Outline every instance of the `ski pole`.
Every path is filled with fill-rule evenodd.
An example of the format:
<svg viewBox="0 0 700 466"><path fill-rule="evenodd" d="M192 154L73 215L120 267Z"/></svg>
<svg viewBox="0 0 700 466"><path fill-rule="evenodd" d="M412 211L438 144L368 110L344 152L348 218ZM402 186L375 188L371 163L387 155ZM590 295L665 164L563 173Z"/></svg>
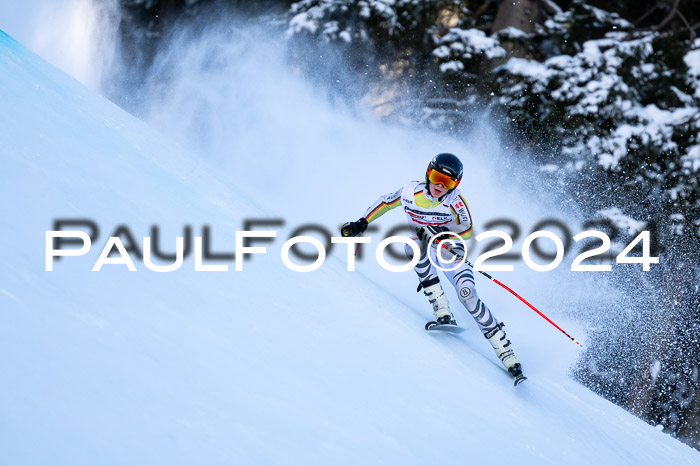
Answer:
<svg viewBox="0 0 700 466"><path fill-rule="evenodd" d="M507 286L484 271L478 270L478 272L502 287L519 299L561 332L578 345L580 345L579 341L574 338L556 324L550 319L517 293ZM447 246L444 242L437 243L455 256L460 261L464 260L464 262L473 268L475 268L473 264L465 258Z"/></svg>

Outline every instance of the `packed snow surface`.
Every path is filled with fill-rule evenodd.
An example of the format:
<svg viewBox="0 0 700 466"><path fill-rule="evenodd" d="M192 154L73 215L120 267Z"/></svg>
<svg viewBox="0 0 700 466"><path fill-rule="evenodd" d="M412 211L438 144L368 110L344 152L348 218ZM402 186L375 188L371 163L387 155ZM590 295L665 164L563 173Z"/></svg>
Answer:
<svg viewBox="0 0 700 466"><path fill-rule="evenodd" d="M286 169L283 177L265 177L246 169L225 177L141 121L76 82L0 32L0 193L4 202L0 228L0 449L4 465L234 464L481 464L485 463L679 465L700 463L700 454L570 380L566 372L580 349L509 295L485 280L477 279L480 292L507 328L530 379L516 389L452 293L457 320L469 329L460 336L427 334L422 326L431 315L423 296L414 293L415 276L386 272L364 261L355 273L346 271L346 252L337 248L320 269L310 273L291 272L280 261L282 240L311 214L282 209L287 198L304 200L303 181L312 173L339 173L323 187L329 197L315 213L316 220L331 225L359 216L376 195L395 189L393 177L381 185L376 173L360 186L350 182L372 165L381 171L394 163L364 151L344 167L345 159L327 159L317 168L292 144L284 154L268 153ZM135 259L136 273L110 263L99 272L91 271L110 233L125 224L139 245L154 224L160 226L160 249L171 253L186 224L200 237L204 225L210 226L213 252L232 251L244 218L284 217L287 222L265 254L257 254L237 273L232 261L227 272L194 272L194 258L188 255L180 271L155 273ZM547 310L560 324L586 342L582 330L556 307L592 305L591 287L613 295L600 280L593 284L567 279L567 274L541 275L520 266L501 278ZM524 221L539 213L528 195L499 188L488 164L472 168L473 184L464 183L475 217L497 208ZM45 271L45 233L56 219L92 219L101 229L87 256L57 259L52 272ZM384 128L374 130L421 173L426 154L438 148L438 137ZM358 127L336 120L337 132L318 135L320 144L359 144L350 132ZM267 183L268 197L254 195L260 182ZM450 148L469 158L469 149L452 142ZM498 201L498 193L509 196L508 202Z"/></svg>

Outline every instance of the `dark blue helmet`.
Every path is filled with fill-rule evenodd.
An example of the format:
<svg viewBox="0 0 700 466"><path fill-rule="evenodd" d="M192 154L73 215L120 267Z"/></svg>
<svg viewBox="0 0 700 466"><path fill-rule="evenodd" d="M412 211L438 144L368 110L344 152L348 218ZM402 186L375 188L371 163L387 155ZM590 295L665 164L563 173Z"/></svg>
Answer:
<svg viewBox="0 0 700 466"><path fill-rule="evenodd" d="M426 174L426 185L431 181L429 179L431 170L434 170L455 179L456 183L450 190L456 188L460 183L463 173L463 166L461 162L454 154L448 153L440 153L433 158L429 164Z"/></svg>

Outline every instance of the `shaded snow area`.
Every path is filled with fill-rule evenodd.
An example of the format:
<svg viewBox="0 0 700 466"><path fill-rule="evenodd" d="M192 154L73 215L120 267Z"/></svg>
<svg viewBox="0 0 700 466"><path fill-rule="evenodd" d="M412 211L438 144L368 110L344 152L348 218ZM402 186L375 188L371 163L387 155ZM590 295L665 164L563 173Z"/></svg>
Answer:
<svg viewBox="0 0 700 466"><path fill-rule="evenodd" d="M423 296L416 294L414 273L392 274L365 260L354 273L346 272L346 252L337 248L317 272L294 273L281 264L280 248L292 229L310 218L331 226L358 217L375 197L424 172L427 154L450 149L473 161L464 191L476 219L496 213L525 221L543 215L529 193L497 185L492 165L477 162L479 146L467 147L432 135L361 123L331 112L301 83L292 103L328 116L300 146L295 126L306 120L272 113L265 120L253 106L231 144L246 150L245 134L254 133L266 157L225 167L207 163L42 60L9 37L0 32L0 192L4 203L0 226L0 463L9 465L422 464L518 464L699 465L700 454L570 380L566 373L580 350L540 318L486 280L477 279L480 292L507 328L530 379L516 389L465 312L453 304L457 319L469 329L460 336L426 334L422 325L432 316ZM160 227L160 249L170 252L186 224L200 237L203 224L211 226L212 252L235 250L235 230L243 230L243 219L284 217L287 222L266 251L245 262L243 271L213 272L195 272L192 254L177 272L155 273L135 259L136 273L109 263L99 273L91 270L110 233L126 224L138 243L154 224ZM500 277L543 309L585 344L585 330L558 307L588 307L594 289L605 290L603 279L589 285L565 272L539 274L521 265ZM52 272L45 271L45 232L56 218L93 219L101 229L88 255L58 259ZM256 127L283 117L291 129L273 141ZM356 152L355 159L330 157L333 147ZM282 173L253 170L255 164L274 163ZM332 173L303 190L310 174ZM406 166L387 176L400 158ZM249 94L251 99L269 83L263 82ZM305 207L294 206L293 200L309 199ZM603 299L620 299L612 288ZM383 149L381 161L371 147ZM180 106L170 108L174 120ZM248 79L243 68L237 79Z"/></svg>

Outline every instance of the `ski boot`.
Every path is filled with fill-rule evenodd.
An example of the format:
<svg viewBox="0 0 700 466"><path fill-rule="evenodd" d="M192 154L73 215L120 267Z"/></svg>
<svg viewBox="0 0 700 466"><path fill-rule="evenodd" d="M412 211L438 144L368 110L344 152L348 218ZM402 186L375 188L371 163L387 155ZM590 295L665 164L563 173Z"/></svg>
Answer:
<svg viewBox="0 0 700 466"><path fill-rule="evenodd" d="M447 298L439 282L434 284L424 287L424 293L428 298L433 307L433 312L438 323L444 325L456 325L456 322L450 310Z"/></svg>
<svg viewBox="0 0 700 466"><path fill-rule="evenodd" d="M496 354L510 374L515 378L515 385L517 385L525 379L522 369L517 357L512 349L510 340L507 339L505 332L501 329L504 327L504 323L499 323L496 327L485 335L485 336L491 344Z"/></svg>

